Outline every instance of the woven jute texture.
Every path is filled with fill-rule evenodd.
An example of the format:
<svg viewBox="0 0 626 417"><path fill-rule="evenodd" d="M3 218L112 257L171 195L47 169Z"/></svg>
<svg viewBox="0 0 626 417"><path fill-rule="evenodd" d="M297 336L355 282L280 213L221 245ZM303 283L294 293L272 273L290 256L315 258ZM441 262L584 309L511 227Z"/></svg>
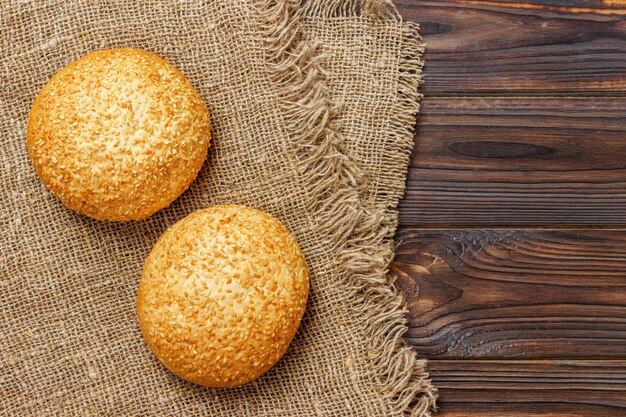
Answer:
<svg viewBox="0 0 626 417"><path fill-rule="evenodd" d="M51 0L28 2L3 0L0 4L0 336L0 415L249 416L429 416L436 397L423 363L401 340L406 330L406 311L387 269L393 255L393 234L397 221L396 205L403 192L417 108L422 48L416 26L402 22L392 5L383 1L205 0L151 2ZM161 366L143 343L135 315L135 298L143 261L165 228L196 210L221 203L245 204L272 213L286 224L300 244L311 270L311 292L302 326L285 357L258 381L232 389L207 389L180 380ZM135 47L154 52L180 68L205 99L211 113L213 137L208 159L193 186L168 208L141 222L107 223L81 216L67 209L45 189L28 160L25 136L29 110L38 92L56 71L89 52L118 47Z"/></svg>

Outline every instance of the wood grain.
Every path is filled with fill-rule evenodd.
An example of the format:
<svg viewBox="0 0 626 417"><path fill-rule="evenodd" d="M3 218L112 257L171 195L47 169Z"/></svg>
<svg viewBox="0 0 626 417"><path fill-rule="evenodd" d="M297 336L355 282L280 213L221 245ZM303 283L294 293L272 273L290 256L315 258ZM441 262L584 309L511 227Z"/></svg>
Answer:
<svg viewBox="0 0 626 417"><path fill-rule="evenodd" d="M400 206L400 221L402 225L441 226L509 226L626 225L626 101L622 98L426 98L423 103L408 179L406 195Z"/></svg>
<svg viewBox="0 0 626 417"><path fill-rule="evenodd" d="M625 416L626 408L626 230L580 230L572 227L614 228L626 226L626 103L626 0L394 0L405 19L420 23L427 49L420 123L410 169L407 195L400 207L401 230L397 237L403 240L393 269L410 308L410 341L421 356L431 358L432 377L440 392L440 417ZM499 227L570 228L566 230L493 230ZM439 228L434 230L415 230L416 226Z"/></svg>
<svg viewBox="0 0 626 417"><path fill-rule="evenodd" d="M408 340L420 355L433 358L626 358L626 231L488 230L404 230L397 233L400 244L392 270L398 275L398 284L406 296L410 315Z"/></svg>
<svg viewBox="0 0 626 417"><path fill-rule="evenodd" d="M621 417L626 415L626 361L575 361L553 360L531 361L452 361L430 360L431 375L440 392L440 417L465 417L470 416L495 417L540 416L545 417L584 416Z"/></svg>
<svg viewBox="0 0 626 417"><path fill-rule="evenodd" d="M605 94L626 95L626 26L624 22L626 4L621 0L584 0L480 1L461 0L429 1L404 0L395 2L405 19L420 23L427 48L423 92L427 96L485 94L552 95L573 94L592 95Z"/></svg>

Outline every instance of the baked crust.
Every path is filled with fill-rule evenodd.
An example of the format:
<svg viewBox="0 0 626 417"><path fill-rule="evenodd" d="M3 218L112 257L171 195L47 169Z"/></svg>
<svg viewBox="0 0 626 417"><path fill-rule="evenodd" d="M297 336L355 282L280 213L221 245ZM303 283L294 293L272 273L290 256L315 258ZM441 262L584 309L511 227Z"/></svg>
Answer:
<svg viewBox="0 0 626 417"><path fill-rule="evenodd" d="M303 255L294 239L283 224L269 214L248 207L223 205L195 212L169 228L155 245L145 263L137 296L137 314L143 336L148 346L163 365L175 374L186 380L209 387L230 387L253 381L267 371L283 356L296 332L305 310L309 287L309 272Z"/></svg>
<svg viewBox="0 0 626 417"><path fill-rule="evenodd" d="M28 151L36 171L49 190L71 209L101 220L123 221L143 219L166 207L187 189L196 176L206 158L210 137L210 120L207 108L201 97L181 72L161 58L149 52L128 48L94 52L81 58L54 75L35 100L28 123L27 136Z"/></svg>

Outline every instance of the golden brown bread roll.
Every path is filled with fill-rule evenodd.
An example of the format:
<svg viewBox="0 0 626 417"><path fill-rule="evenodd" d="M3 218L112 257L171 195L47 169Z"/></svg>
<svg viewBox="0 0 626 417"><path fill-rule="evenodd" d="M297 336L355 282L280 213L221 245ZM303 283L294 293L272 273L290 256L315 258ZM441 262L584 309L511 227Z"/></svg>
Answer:
<svg viewBox="0 0 626 417"><path fill-rule="evenodd" d="M172 226L162 235L145 262L137 298L137 312L141 331L148 346L162 364L175 374L189 381L211 387L227 387L239 385L254 380L268 370L283 356L295 334L305 310L309 287L307 265L298 245L287 229L271 215L248 207L227 205L213 207L196 212Z"/></svg>
<svg viewBox="0 0 626 417"><path fill-rule="evenodd" d="M28 150L36 171L50 191L69 207L79 212L98 219L119 221L143 219L173 202L193 181L206 158L210 137L209 113L202 99L190 83L180 71L156 55L136 49L115 49L92 53L74 62L53 76L37 97L31 111L27 134Z"/></svg>

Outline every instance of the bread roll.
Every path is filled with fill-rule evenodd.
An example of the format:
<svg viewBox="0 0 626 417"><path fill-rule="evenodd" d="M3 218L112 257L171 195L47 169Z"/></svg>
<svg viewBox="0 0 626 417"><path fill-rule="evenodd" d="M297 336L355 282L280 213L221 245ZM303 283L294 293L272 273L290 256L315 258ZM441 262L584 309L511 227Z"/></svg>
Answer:
<svg viewBox="0 0 626 417"><path fill-rule="evenodd" d="M271 215L251 208L232 206L216 206L196 212L169 228L158 241L145 262L137 298L137 313L142 334L148 346L161 363L173 373L186 380L209 387L230 387L253 381L268 370L283 356L295 334L305 310L309 287L307 265L298 245L287 229Z"/></svg>
<svg viewBox="0 0 626 417"><path fill-rule="evenodd" d="M209 113L203 100L181 72L161 58L151 53L135 49L118 49L94 52L76 61L54 75L35 100L30 116L27 133L28 150L36 171L50 191L69 207L81 213L102 220L122 221L143 219L172 203L193 181L206 158L210 137Z"/></svg>

